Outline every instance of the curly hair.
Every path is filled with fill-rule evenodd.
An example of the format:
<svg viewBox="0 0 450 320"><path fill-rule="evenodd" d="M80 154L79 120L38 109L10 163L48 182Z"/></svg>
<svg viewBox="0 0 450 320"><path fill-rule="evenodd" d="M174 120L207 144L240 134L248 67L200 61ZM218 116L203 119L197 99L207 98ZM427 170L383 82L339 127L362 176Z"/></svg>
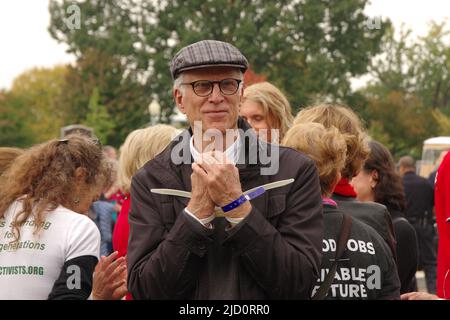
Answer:
<svg viewBox="0 0 450 320"><path fill-rule="evenodd" d="M369 144L370 151L369 156L362 169L367 173L371 173L374 169L377 174L376 181L376 185L374 189L374 201L385 205L388 209L392 209L404 212L406 205L405 195L401 178L397 173L395 169L395 164L392 156L388 149L380 143L376 141L370 141Z"/></svg>
<svg viewBox="0 0 450 320"><path fill-rule="evenodd" d="M16 215L13 221L13 229L16 241L20 240L20 227L31 215L35 219L36 225L35 234L39 232L46 213L55 209L60 205L70 208L74 201L77 179L75 179L75 172L78 168L82 168L85 174L85 182L88 187L103 187L108 179L108 168L101 149L92 139L74 135L62 140L53 140L32 147L16 158L9 168L0 178L0 219L4 216L7 210L14 201L21 200L24 209Z"/></svg>
<svg viewBox="0 0 450 320"><path fill-rule="evenodd" d="M345 167L341 173L343 178L350 179L357 175L361 168L369 153L369 149L367 143L367 137L360 119L351 109L345 106L326 104L322 104L320 105L312 106L301 110L294 119L294 125L296 124L310 122L317 122L322 124L327 128L334 126L343 134L344 134L347 146L346 163Z"/></svg>
<svg viewBox="0 0 450 320"><path fill-rule="evenodd" d="M339 175L345 165L345 157L347 150L345 137L334 127L325 128L321 123L303 123L294 125L286 134L282 144L286 146L302 152L309 156L314 161L319 173L320 185L323 194L329 195L332 191Z"/></svg>
<svg viewBox="0 0 450 320"><path fill-rule="evenodd" d="M15 159L16 158L23 153L23 150L18 148L8 147L0 147L0 175L12 164Z"/></svg>
<svg viewBox="0 0 450 320"><path fill-rule="evenodd" d="M282 140L287 131L292 126L293 117L291 111L291 107L285 95L275 86L268 82L261 82L249 86L244 90L242 103L247 99L259 104L262 108L265 115L268 115L267 119L271 128L280 130L280 140Z"/></svg>

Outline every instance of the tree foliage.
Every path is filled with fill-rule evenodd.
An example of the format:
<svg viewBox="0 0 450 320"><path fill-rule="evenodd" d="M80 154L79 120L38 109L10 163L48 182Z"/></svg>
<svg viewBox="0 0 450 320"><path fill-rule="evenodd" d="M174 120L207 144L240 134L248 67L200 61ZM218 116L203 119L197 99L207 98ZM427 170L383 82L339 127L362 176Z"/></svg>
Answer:
<svg viewBox="0 0 450 320"><path fill-rule="evenodd" d="M26 146L37 142L41 142L59 136L59 131L64 122L66 111L59 103L59 99L65 78L66 70L65 66L58 66L53 68L35 68L27 71L18 76L14 81L11 89L3 94L3 96L0 100L0 119L2 119L0 145L7 145Z"/></svg>
<svg viewBox="0 0 450 320"><path fill-rule="evenodd" d="M201 39L215 39L233 43L247 56L255 72L264 75L284 91L294 107L307 104L319 97L344 100L351 94L349 78L365 73L372 56L379 52L379 44L387 22L381 22L379 30L366 27L368 19L363 10L369 0L348 0L344 1L320 0L306 0L302 1L282 0L276 2L260 0L205 0L181 1L93 0L78 3L81 10L81 29L69 30L63 21L67 14L65 10L73 0L59 1L50 1L51 24L49 30L54 38L67 44L71 51L81 59L92 48L118 59L123 67L122 77L136 84L142 84L149 99L158 98L162 107L162 118L167 120L173 109L171 89L172 81L169 71L170 60L181 47Z"/></svg>
<svg viewBox="0 0 450 320"><path fill-rule="evenodd" d="M66 124L79 123L84 123L89 112L89 105L91 96L96 89L101 93L101 99L99 103L104 106L110 118L110 122L114 125L114 130L106 133L102 138L103 142L117 147L121 145L130 131L143 126L148 123L148 114L147 107L150 102L150 97L145 93L145 88L136 81L130 79L130 77L124 77L125 70L121 62L119 57L113 56L95 49L89 49L79 58L75 66L69 66L66 79L60 100L62 104L66 106L68 120Z"/></svg>
<svg viewBox="0 0 450 320"><path fill-rule="evenodd" d="M64 23L71 0L51 0L49 6L51 17L49 31L54 38L68 45L69 50L77 57L76 64L59 69L34 70L19 76L11 90L0 92L0 143L23 146L58 135L59 126L75 123L87 123L95 127L104 143L119 146L130 131L149 123L148 106L152 100L158 100L161 106L161 120L167 122L173 111L172 84L169 66L172 57L181 47L202 39L214 39L234 43L250 60L252 72L245 76L248 82L266 80L275 84L286 94L294 109L318 101L336 101L348 103L363 117L372 136L387 145L396 157L408 153L419 156L423 140L435 135L450 134L450 59L449 30L445 23L431 23L427 36L414 38L410 30L403 28L397 34L388 21L383 21L374 29L367 24L370 18L363 12L368 0L282 0L278 1L248 0L159 1L143 0L93 0L76 2L81 12L81 29L71 29ZM352 93L350 78L368 73L374 78L364 89Z"/></svg>
<svg viewBox="0 0 450 320"><path fill-rule="evenodd" d="M371 97L368 98L368 107L366 111L366 119L368 119L368 129L372 138L379 141L388 147L395 156L410 154L416 158L420 158L422 144L424 140L430 137L430 132L433 132L435 123L431 111L423 108L418 98L413 95L406 95L403 91L391 91L382 99Z"/></svg>
<svg viewBox="0 0 450 320"><path fill-rule="evenodd" d="M93 91L89 100L88 108L88 112L84 124L89 127L94 129L95 135L99 138L102 143L106 143L108 137L113 131L115 126L111 119L111 117L106 109L106 106L101 104L101 99L99 91L96 86Z"/></svg>
<svg viewBox="0 0 450 320"><path fill-rule="evenodd" d="M424 37L419 38L418 43L415 48L415 58L413 61L416 68L416 92L421 98L425 106L429 108L442 110L445 114L450 115L450 30L446 28L446 23L431 23L429 33Z"/></svg>
<svg viewBox="0 0 450 320"><path fill-rule="evenodd" d="M368 100L364 113L369 123L368 125L373 136L391 147L391 150L397 157L411 152L417 159L420 155L423 141L428 138L439 135L450 133L449 121L450 113L450 49L448 35L444 23L431 23L428 34L423 37L413 38L410 30L402 28L397 36L392 28L388 28L381 45L383 54L376 58L370 70L374 80L361 92Z"/></svg>
<svg viewBox="0 0 450 320"><path fill-rule="evenodd" d="M10 146L25 147L31 145L34 141L32 133L27 123L27 111L24 104L16 97L5 91L0 91L0 146Z"/></svg>

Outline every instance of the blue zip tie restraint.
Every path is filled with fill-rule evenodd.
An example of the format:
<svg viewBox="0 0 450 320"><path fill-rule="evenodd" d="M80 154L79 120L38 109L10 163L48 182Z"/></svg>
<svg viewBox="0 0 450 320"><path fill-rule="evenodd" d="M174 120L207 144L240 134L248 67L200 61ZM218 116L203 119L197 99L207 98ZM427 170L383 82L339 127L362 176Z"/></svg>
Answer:
<svg viewBox="0 0 450 320"><path fill-rule="evenodd" d="M230 203L222 207L223 212L227 212L232 210L238 207L244 203L249 200L251 200L263 194L265 191L264 186L263 188L262 186L257 188L253 191L247 194L243 195L242 195L237 199Z"/></svg>

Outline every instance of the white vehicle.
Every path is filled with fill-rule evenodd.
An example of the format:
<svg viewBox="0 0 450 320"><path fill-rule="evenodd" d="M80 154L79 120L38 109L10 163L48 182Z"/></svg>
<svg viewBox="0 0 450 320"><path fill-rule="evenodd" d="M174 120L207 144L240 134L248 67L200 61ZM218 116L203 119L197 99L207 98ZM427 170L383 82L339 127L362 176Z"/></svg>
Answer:
<svg viewBox="0 0 450 320"><path fill-rule="evenodd" d="M450 137L440 136L442 137L435 137L425 140L423 145L422 158L417 168L417 173L421 176L428 178L431 172L437 169L441 162L446 152L450 150Z"/></svg>

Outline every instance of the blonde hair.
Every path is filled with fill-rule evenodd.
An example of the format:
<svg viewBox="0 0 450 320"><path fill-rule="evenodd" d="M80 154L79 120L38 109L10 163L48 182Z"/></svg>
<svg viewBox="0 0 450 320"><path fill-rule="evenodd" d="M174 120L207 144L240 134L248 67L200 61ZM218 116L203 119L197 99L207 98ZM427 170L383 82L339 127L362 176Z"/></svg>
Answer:
<svg viewBox="0 0 450 320"><path fill-rule="evenodd" d="M321 123L327 128L334 126L345 136L347 146L346 163L345 167L342 172L342 177L350 179L358 174L369 154L369 150L367 137L360 119L351 109L345 106L326 104L322 104L302 109L297 115L294 120L294 125L302 123L315 122Z"/></svg>
<svg viewBox="0 0 450 320"><path fill-rule="evenodd" d="M143 129L138 129L131 132L127 137L120 149L118 180L122 191L126 192L130 191L132 176L147 162L152 159L164 150L171 141L180 131L174 127L167 125L159 124L154 126Z"/></svg>
<svg viewBox="0 0 450 320"><path fill-rule="evenodd" d="M322 194L328 195L331 193L338 176L345 166L345 162L347 149L345 138L335 127L326 129L322 124L310 122L295 125L287 132L282 144L302 152L309 156L314 161L319 173L320 183Z"/></svg>
<svg viewBox="0 0 450 320"><path fill-rule="evenodd" d="M248 86L244 91L242 103L247 99L259 104L263 109L264 114L267 116L267 119L271 128L280 130L280 142L292 124L293 118L290 105L284 94L275 86L268 82L261 82Z"/></svg>

